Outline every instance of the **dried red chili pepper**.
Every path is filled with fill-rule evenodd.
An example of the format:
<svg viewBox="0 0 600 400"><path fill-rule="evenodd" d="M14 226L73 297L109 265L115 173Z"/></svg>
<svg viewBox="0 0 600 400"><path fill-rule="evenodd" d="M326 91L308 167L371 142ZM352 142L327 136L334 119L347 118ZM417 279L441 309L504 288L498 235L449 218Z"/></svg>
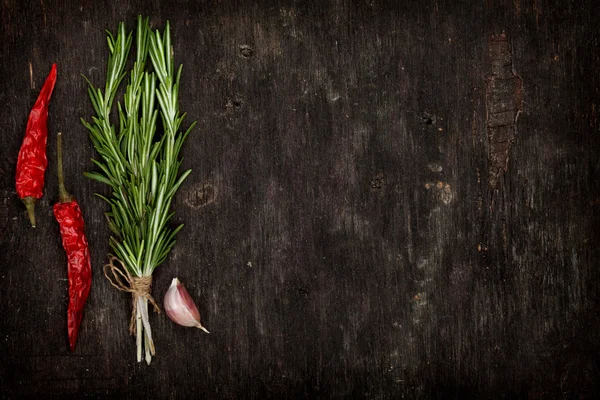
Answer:
<svg viewBox="0 0 600 400"><path fill-rule="evenodd" d="M44 176L47 165L46 151L48 106L56 80L56 64L53 64L52 68L29 115L25 136L18 157L16 175L16 189L19 196L25 204L32 227L35 227L35 217L34 208L36 200L42 197L44 184Z"/></svg>
<svg viewBox="0 0 600 400"><path fill-rule="evenodd" d="M89 293L92 279L90 258L87 239L84 230L84 222L80 208L77 202L65 189L62 165L62 148L61 133L59 133L57 139L58 163L59 201L53 208L55 217L59 223L63 246L67 255L68 265L69 294L68 317L68 332L70 348L73 352L83 314L83 309Z"/></svg>

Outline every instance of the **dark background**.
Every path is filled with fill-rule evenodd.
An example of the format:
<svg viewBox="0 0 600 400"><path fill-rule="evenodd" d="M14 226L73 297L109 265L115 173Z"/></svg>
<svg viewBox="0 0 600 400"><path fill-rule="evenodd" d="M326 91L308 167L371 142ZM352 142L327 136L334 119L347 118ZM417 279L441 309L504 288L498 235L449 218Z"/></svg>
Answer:
<svg viewBox="0 0 600 400"><path fill-rule="evenodd" d="M597 1L520 0L316 1L213 2L173 1L91 2L3 0L0 15L0 300L3 310L0 322L0 384L4 396L69 396L253 398L277 397L436 398L592 398L600 392L599 281L600 137L600 51ZM101 273L109 251L105 204L92 194L107 188L83 177L95 154L79 118L93 114L81 73L103 85L107 53L104 29L115 30L120 20L133 29L137 13L149 15L155 28L171 20L176 62L184 64L180 107L198 124L183 149L184 167L194 170L175 198L175 222L186 223L168 260L155 271L153 293L160 303L173 277L179 277L196 301L211 335L175 325L163 315L151 314L157 352L151 366L135 363L135 340L127 334L131 298L110 286ZM57 131L65 133L67 187L82 203L92 255L94 281L75 354L68 352L66 322L67 290L65 257L50 206L57 200L55 140ZM16 159L30 110L53 61L58 64L58 80L51 103L45 197L37 205L38 227L32 230L13 187Z"/></svg>

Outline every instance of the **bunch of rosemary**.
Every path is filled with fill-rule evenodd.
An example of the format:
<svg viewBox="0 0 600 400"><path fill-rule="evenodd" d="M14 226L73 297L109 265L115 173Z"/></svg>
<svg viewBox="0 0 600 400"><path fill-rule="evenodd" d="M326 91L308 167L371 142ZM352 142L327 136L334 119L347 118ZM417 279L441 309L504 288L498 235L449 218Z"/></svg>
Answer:
<svg viewBox="0 0 600 400"><path fill-rule="evenodd" d="M139 16L135 33L136 59L129 74L125 69L133 38L133 32L126 33L124 23L120 23L115 38L109 31L107 39L110 52L104 91L96 87L86 78L89 85L88 92L96 115L92 117L92 123L82 120L100 157L93 161L100 171L86 173L87 177L109 185L113 193L108 198L97 194L111 206L106 214L112 234L110 244L115 254L108 266L113 275L111 280L105 267L105 274L117 288L133 293L132 319L130 329L136 336L138 363L142 358L142 341L144 341L145 358L148 364L155 353L148 316L148 301L159 309L150 294L151 277L155 268L164 261L175 242L175 235L184 225L171 229L167 223L173 214L170 209L173 196L190 172L178 173L181 162L179 155L182 145L195 123L184 132L178 131L186 115L179 112L178 96L182 66L174 70L169 22L162 34L149 28L149 19ZM129 78L122 103L117 101L118 127L111 123L111 114L119 86L128 74ZM124 270L116 268L112 261L119 261ZM154 71L149 73L148 55ZM159 113L161 124L156 124Z"/></svg>

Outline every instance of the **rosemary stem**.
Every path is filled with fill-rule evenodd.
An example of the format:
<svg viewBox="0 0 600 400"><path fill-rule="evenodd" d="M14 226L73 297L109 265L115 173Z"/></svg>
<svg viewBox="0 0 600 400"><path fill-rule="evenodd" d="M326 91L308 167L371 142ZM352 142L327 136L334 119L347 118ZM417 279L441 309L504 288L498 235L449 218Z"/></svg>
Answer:
<svg viewBox="0 0 600 400"><path fill-rule="evenodd" d="M152 349L149 338L147 332L145 332L144 337L144 341L145 359L147 364L150 365L152 357L152 355L151 357ZM143 305L145 313L147 314L148 310L148 300L145 296L144 298Z"/></svg>
<svg viewBox="0 0 600 400"><path fill-rule="evenodd" d="M142 343L143 327L141 314L142 312L140 305L140 304L139 300L136 305L137 309L136 320L136 333L137 355L137 362L141 362L142 360Z"/></svg>

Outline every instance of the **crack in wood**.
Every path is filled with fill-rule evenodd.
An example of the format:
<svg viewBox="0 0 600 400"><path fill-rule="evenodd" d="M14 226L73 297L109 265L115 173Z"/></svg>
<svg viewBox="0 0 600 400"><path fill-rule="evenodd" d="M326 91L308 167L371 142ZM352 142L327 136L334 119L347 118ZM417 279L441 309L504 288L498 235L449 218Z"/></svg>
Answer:
<svg viewBox="0 0 600 400"><path fill-rule="evenodd" d="M491 69L491 75L487 78L486 93L486 121L488 140L488 163L489 189L496 189L501 176L508 167L509 153L516 135L516 122L522 109L522 79L513 71L513 67L510 43L505 33L498 35L492 35L489 40L489 50Z"/></svg>
<svg viewBox="0 0 600 400"><path fill-rule="evenodd" d="M3 190L5 191L0 191L0 241L8 231L9 219L9 208L11 197L11 193L7 190Z"/></svg>

